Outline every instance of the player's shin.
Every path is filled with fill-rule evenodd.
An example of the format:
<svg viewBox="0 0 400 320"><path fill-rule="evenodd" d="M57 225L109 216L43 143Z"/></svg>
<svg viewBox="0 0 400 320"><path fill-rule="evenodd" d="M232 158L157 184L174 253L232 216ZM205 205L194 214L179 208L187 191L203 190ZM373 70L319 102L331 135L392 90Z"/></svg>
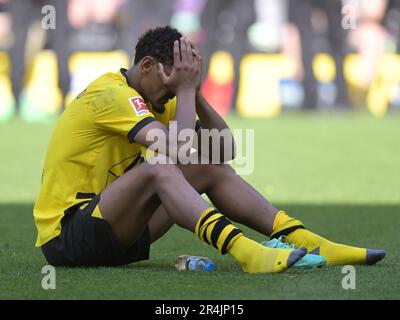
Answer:
<svg viewBox="0 0 400 320"><path fill-rule="evenodd" d="M261 273L280 272L285 270L291 266L305 255L306 250L288 250L267 248L252 240L244 236L243 232L237 228L223 215L213 208L208 208L201 216L196 225L195 232L199 238L207 243L212 245L216 248L223 254L229 253L242 267L243 271L251 273Z"/></svg>

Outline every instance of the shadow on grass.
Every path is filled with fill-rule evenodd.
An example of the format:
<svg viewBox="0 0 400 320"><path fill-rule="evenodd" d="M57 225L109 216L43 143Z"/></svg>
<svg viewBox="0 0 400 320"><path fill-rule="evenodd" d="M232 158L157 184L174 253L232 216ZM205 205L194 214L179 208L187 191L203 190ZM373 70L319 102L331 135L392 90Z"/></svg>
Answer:
<svg viewBox="0 0 400 320"><path fill-rule="evenodd" d="M399 216L400 206L394 205L280 204L276 206L301 219L308 228L332 239L345 243L383 249L387 250L387 258L375 267L357 267L358 292L344 292L340 286L343 276L338 267L321 268L321 270L305 271L290 270L282 275L249 275L241 273L239 266L226 256L222 256L214 249L197 240L193 233L175 227L163 239L152 246L151 260L116 268L57 268L57 292L42 291L41 283L43 275L40 270L46 263L39 249L35 249L36 230L32 215L33 204L2 204L0 206L0 282L2 286L0 298L77 298L102 299L107 298L164 299L186 299L186 295L181 293L189 288L193 288L199 279L208 285L204 290L195 290L196 294L191 299L282 299L286 298L313 299L330 298L341 299L345 297L353 298L398 297L397 278L388 278L387 275L396 274L400 256L397 249ZM219 272L212 275L197 273L179 273L174 269L174 258L183 253L207 255L217 263ZM266 237L245 228L245 233L257 240L265 240ZM237 281L237 291L231 285L232 281Z"/></svg>
<svg viewBox="0 0 400 320"><path fill-rule="evenodd" d="M345 242L356 245L364 245L368 247L385 248L389 247L395 244L397 240L397 226L400 220L400 205L362 204L288 204L282 203L275 206L286 211L291 215L303 221L307 228L314 231L335 241ZM36 228L33 221L32 211L33 207L33 203L14 204L0 203L0 236L2 240L0 243L0 250L8 247L32 249L36 238ZM192 235L185 231L180 232L176 235L167 235L171 241L167 241L172 248L174 243L182 237L184 243L187 240L192 239ZM245 232L253 232L245 227ZM163 266L155 266L156 269L161 267Z"/></svg>

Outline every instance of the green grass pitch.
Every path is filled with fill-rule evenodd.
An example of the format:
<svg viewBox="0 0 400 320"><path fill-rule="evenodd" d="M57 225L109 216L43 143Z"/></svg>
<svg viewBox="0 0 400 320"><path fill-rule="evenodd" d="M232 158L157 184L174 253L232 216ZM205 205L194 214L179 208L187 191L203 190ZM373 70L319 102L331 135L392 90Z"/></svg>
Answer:
<svg viewBox="0 0 400 320"><path fill-rule="evenodd" d="M56 268L56 290L44 290L41 286L42 276L41 269L46 263L39 249L34 248L36 233L32 216L33 203L39 188L42 163L46 147L54 124L27 124L17 120L0 126L0 299L259 299L400 299L400 279L398 275L400 263L398 235L400 224L400 117L396 115L382 119L377 119L361 114L321 115L307 114L303 115L286 115L276 119L245 120L232 117L228 119L233 128L255 128L255 172L245 179L252 184L274 204L302 220L307 227L333 240L348 244L386 249L387 257L376 266L356 266L356 290L344 290L341 285L344 275L341 267L328 267L315 270L295 271L271 275L245 275L229 256L221 256L213 249L199 241L188 231L175 227L162 239L152 246L151 260L119 268L79 269ZM214 273L177 272L174 268L174 259L181 254L207 255L217 263L218 271ZM263 236L244 228L248 235L259 241L266 240Z"/></svg>

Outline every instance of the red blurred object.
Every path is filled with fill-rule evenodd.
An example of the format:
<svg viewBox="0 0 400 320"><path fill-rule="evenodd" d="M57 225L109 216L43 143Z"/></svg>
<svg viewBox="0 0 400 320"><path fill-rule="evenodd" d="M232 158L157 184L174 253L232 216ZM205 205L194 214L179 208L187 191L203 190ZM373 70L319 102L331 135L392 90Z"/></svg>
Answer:
<svg viewBox="0 0 400 320"><path fill-rule="evenodd" d="M226 116L229 112L232 104L233 90L233 82L231 81L224 83L218 83L211 78L212 77L207 76L205 80L202 88L202 92L204 96L207 100L222 117Z"/></svg>

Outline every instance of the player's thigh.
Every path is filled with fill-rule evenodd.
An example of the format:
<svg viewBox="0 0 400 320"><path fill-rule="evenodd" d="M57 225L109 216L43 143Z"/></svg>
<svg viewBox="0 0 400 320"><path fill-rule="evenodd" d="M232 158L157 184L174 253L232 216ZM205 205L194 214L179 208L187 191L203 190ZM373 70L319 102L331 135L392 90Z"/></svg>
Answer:
<svg viewBox="0 0 400 320"><path fill-rule="evenodd" d="M183 174L185 178L191 185L195 190L201 194L206 193L216 184L226 177L230 176L235 175L235 170L228 164L221 163L223 164L185 164L187 165L178 164L178 168L180 169Z"/></svg>
<svg viewBox="0 0 400 320"><path fill-rule="evenodd" d="M179 164L177 166L181 171L185 178L194 189L200 194L206 193L217 183L224 179L227 176L235 175L235 171L227 164L220 164L216 165L212 164L189 164L185 165ZM159 206L151 218L148 225L149 227L151 241L152 243L162 236L171 228L174 223L161 204Z"/></svg>
<svg viewBox="0 0 400 320"><path fill-rule="evenodd" d="M121 176L105 189L101 193L99 204L99 208L103 218L110 223L118 239L125 245L129 245L137 239L145 229L149 220L154 212L160 204L159 198L157 197L153 183L154 179L154 174L148 164L143 163L136 168L127 172Z"/></svg>
<svg viewBox="0 0 400 320"><path fill-rule="evenodd" d="M183 174L185 178L194 189L200 194L206 193L211 186L211 179L209 174L212 168L207 168L206 165L201 165L189 164L185 165L179 164L177 166ZM169 216L161 203L152 216L148 224L149 227L151 243L152 243L164 235L172 226L175 222Z"/></svg>

